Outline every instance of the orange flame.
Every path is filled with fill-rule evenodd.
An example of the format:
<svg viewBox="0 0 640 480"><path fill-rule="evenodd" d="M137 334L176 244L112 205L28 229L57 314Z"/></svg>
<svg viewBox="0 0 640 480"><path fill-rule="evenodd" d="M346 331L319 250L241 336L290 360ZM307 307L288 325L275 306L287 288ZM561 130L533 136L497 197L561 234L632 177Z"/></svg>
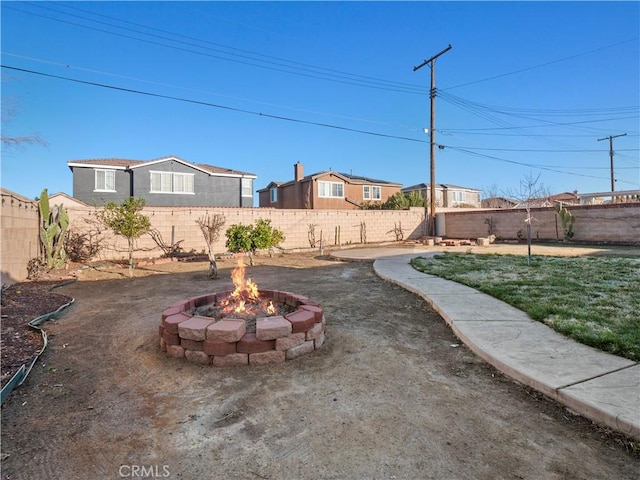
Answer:
<svg viewBox="0 0 640 480"><path fill-rule="evenodd" d="M255 315L260 312L264 312L268 315L274 315L277 311L272 301L268 301L260 299L260 294L257 285L250 279L245 278L245 265L240 258L236 267L231 274L231 278L235 286L234 291L225 299L219 303L223 308L222 315L225 316L231 313Z"/></svg>

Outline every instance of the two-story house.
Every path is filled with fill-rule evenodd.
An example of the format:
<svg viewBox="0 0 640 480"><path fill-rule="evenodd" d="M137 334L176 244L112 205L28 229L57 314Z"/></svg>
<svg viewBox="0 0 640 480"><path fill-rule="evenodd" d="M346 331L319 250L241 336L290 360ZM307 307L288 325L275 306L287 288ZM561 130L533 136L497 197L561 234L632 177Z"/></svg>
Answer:
<svg viewBox="0 0 640 480"><path fill-rule="evenodd" d="M401 184L359 176L331 171L325 171L305 176L303 172L303 165L298 161L294 166L294 180L287 182L270 182L265 188L258 190L259 206L283 209L359 209L364 203L383 203L391 196L400 190Z"/></svg>
<svg viewBox="0 0 640 480"><path fill-rule="evenodd" d="M169 156L148 161L121 159L72 160L67 163L73 174L73 197L88 204L100 206L109 201L120 203L130 196L144 198L148 206L201 206L224 207L253 207L253 185L256 178L255 174L204 164L191 163L175 156Z"/></svg>
<svg viewBox="0 0 640 480"><path fill-rule="evenodd" d="M480 196L482 191L477 189L447 184L436 184L435 189L436 199L435 206L444 208L451 207L481 207L481 202ZM409 193L413 191L418 191L428 203L431 197L430 188L430 184L421 183L413 186L402 188L402 193Z"/></svg>

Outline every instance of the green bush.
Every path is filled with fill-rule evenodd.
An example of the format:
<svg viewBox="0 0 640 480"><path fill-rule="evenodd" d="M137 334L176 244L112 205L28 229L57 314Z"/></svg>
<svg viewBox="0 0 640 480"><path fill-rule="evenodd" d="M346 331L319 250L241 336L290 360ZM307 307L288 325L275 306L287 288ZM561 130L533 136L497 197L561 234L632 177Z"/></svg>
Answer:
<svg viewBox="0 0 640 480"><path fill-rule="evenodd" d="M227 240L225 246L231 252L254 252L259 249L268 249L277 246L285 240L284 233L280 230L271 226L271 220L258 219L255 225L234 224L229 227L226 232Z"/></svg>

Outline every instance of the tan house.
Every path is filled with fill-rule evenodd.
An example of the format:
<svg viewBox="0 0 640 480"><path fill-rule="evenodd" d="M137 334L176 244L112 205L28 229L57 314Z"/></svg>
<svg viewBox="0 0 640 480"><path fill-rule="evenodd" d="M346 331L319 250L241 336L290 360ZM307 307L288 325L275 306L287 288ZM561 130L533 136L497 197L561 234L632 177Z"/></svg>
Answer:
<svg viewBox="0 0 640 480"><path fill-rule="evenodd" d="M294 180L287 182L271 182L264 188L258 191L260 207L267 207L283 209L359 209L364 203L383 203L391 196L400 191L401 184L359 176L331 171L325 171L305 176L303 172L303 165L298 161L294 166Z"/></svg>
<svg viewBox="0 0 640 480"><path fill-rule="evenodd" d="M481 200L480 198L481 190L465 187L447 184L435 184L436 201L435 206L444 208L451 207L481 207ZM413 191L419 191L428 202L430 198L430 184L421 183L413 186L402 188L402 193L409 193Z"/></svg>

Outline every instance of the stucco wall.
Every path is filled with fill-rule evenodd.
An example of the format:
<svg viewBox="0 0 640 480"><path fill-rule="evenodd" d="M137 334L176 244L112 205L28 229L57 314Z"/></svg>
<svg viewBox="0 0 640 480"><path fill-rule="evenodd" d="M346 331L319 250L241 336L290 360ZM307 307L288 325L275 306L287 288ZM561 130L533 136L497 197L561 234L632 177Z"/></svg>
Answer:
<svg viewBox="0 0 640 480"><path fill-rule="evenodd" d="M203 252L206 246L196 220L207 215L218 213L225 216L226 222L215 248L216 252L225 253L225 229L234 224L253 224L260 218L271 220L273 226L282 230L286 238L282 245L284 249L310 248L313 239L316 248L320 248L320 239L326 248L341 245L395 241L394 228L402 228L405 239L416 239L424 234L424 209L416 208L406 211L355 210L318 210L296 209L176 207L146 207L143 212L149 216L153 227L160 232L166 243L181 241L183 251ZM39 255L38 234L38 211L36 202L3 189L0 229L0 243L2 283L10 283L27 279L27 261ZM581 242L600 242L623 243L640 245L640 203L568 207L575 217L573 240ZM524 236L526 211L520 210L478 210L438 209L445 212L445 235L450 238L480 238L492 233L500 239L518 239L518 231ZM532 209L532 230L534 239L547 240L562 239L562 226L553 208ZM67 206L70 219L70 230L78 232L98 231L94 207ZM126 241L101 228L98 236L104 247L98 259L124 259L128 256ZM135 253L136 258L161 256L162 252L149 235L145 235L137 243L140 250Z"/></svg>
<svg viewBox="0 0 640 480"><path fill-rule="evenodd" d="M3 189L1 193L0 228L0 254L1 284L10 284L27 279L27 265L30 259L39 256L39 231L38 208L36 202L9 191Z"/></svg>
<svg viewBox="0 0 640 480"><path fill-rule="evenodd" d="M143 213L149 216L153 228L157 229L167 245L182 240L181 246L184 251L194 250L198 253L205 251L206 247L203 236L196 221L206 215L223 214L226 221L215 247L216 252L226 252L225 244L226 240L225 230L233 224L254 224L257 219L271 220L271 225L282 230L286 238L281 247L285 249L309 248L315 236L315 248L319 248L321 237L324 246L342 245L390 241L395 241L394 227L402 228L404 235L404 239L419 238L423 233L424 208L416 208L405 211L380 211L374 210L358 211L340 210L322 211L302 209L224 208L190 207L186 208L158 207L145 207ZM70 218L70 230L85 231L95 226L96 218L94 208L67 208ZM100 236L105 247L100 255L101 259L124 259L128 256L126 241L111 234L107 233ZM160 256L162 252L147 234L137 241L137 246L140 250L134 254L138 258Z"/></svg>
<svg viewBox="0 0 640 480"><path fill-rule="evenodd" d="M572 240L580 242L604 242L640 244L640 204L621 204L572 206L567 208L576 218L573 226L574 236ZM526 211L522 209L497 209L493 210L484 210L448 211L445 215L445 235L451 238L468 238L473 239L486 236L491 233L499 239L518 239L519 233L526 238ZM553 207L531 209L532 221L532 238L543 240L563 240L562 225Z"/></svg>

